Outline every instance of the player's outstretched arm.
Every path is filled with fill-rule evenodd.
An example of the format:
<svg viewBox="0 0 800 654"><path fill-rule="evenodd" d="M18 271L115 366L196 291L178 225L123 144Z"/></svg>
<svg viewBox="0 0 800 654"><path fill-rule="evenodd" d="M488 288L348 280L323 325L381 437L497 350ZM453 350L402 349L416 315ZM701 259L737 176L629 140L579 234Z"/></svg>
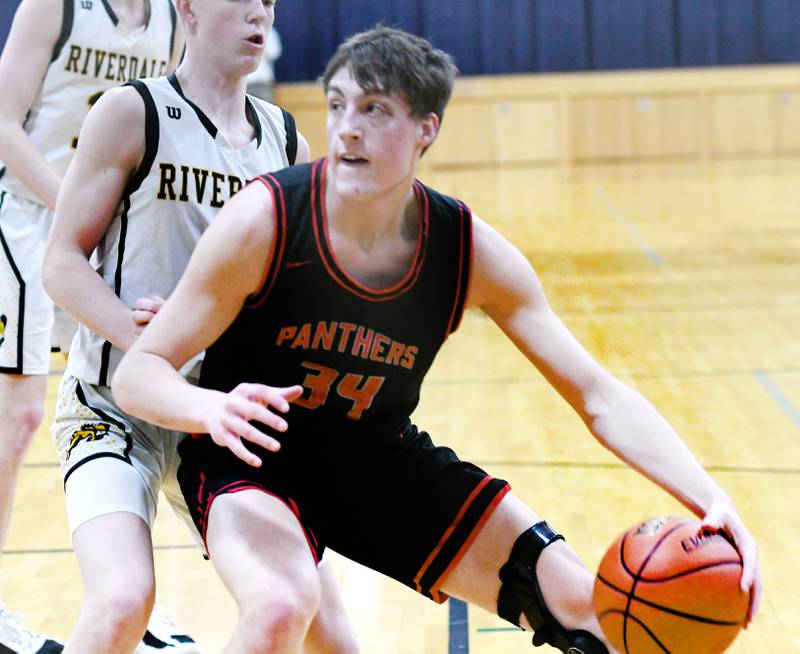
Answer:
<svg viewBox="0 0 800 654"><path fill-rule="evenodd" d="M132 311L115 295L89 263L89 257L103 236L121 200L126 184L143 157L145 142L145 112L143 100L132 87L123 87L107 91L90 110L81 129L77 150L64 178L57 202L55 220L48 239L42 276L45 289L52 299L80 322L118 347L126 350L136 337L137 327Z"/></svg>
<svg viewBox="0 0 800 654"><path fill-rule="evenodd" d="M552 310L533 268L520 252L477 216L474 220L474 246L472 283L469 302L485 311L576 411L599 441L624 461L665 489L711 526L725 529L734 537L743 559L742 588L753 591L754 598L752 615L757 607L761 589L756 546L729 497L710 477L675 431L643 396L611 375L582 347Z"/></svg>
<svg viewBox="0 0 800 654"><path fill-rule="evenodd" d="M18 8L0 60L0 120L0 160L50 209L54 208L61 179L32 144L22 126L38 92L51 61L54 49L60 33L63 10L63 0L23 0Z"/></svg>
<svg viewBox="0 0 800 654"><path fill-rule="evenodd" d="M287 429L286 421L273 411L285 414L291 402L300 396L303 387L274 388L256 384L241 384L228 394L192 386L177 372L188 360L211 345L234 320L248 297L259 289L270 261L264 253L271 252L274 230L272 197L264 186L256 182L239 192L225 205L201 239L178 286L122 361L115 374L112 385L114 398L122 409L147 421L167 428L192 433L208 433L218 445L226 447L250 465L258 466L262 462L243 445L242 438L275 452L281 445L250 424L253 419L281 432Z"/></svg>

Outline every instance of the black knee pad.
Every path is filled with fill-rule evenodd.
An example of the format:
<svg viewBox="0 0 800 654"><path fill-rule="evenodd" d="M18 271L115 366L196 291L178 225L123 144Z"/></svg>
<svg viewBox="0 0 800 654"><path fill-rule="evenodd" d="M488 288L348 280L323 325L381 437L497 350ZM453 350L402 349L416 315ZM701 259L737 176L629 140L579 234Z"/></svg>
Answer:
<svg viewBox="0 0 800 654"><path fill-rule="evenodd" d="M541 521L520 535L513 547L509 558L498 574L502 583L498 599L498 616L518 626L523 613L534 630L533 643L535 647L547 643L567 654L609 654L605 645L592 634L583 630L568 631L555 619L546 606L535 572L538 559L545 547L558 540L564 540L563 536L559 535L546 522Z"/></svg>

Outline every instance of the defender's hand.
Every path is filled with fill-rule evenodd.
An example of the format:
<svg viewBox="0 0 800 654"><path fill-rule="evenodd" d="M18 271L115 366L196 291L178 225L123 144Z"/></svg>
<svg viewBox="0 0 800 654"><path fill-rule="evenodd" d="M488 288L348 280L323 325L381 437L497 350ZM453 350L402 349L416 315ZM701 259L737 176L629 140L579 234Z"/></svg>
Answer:
<svg viewBox="0 0 800 654"><path fill-rule="evenodd" d="M152 297L139 298L136 302L132 314L134 325L135 336L139 336L155 315L165 303L164 299L158 296L150 296Z"/></svg>

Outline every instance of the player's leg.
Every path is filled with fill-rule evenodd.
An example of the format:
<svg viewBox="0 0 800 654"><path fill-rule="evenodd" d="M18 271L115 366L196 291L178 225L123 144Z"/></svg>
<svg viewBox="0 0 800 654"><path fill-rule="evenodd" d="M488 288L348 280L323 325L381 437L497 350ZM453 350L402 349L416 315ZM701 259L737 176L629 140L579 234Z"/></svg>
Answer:
<svg viewBox="0 0 800 654"><path fill-rule="evenodd" d="M64 651L69 654L131 654L141 640L145 632L154 600L155 590L150 529L140 516L123 511L100 516L78 527L73 536L73 544L80 568L84 590L84 597L77 623ZM131 467L118 461L120 467ZM92 474L88 463L86 473Z"/></svg>
<svg viewBox="0 0 800 654"><path fill-rule="evenodd" d="M43 418L50 348L49 332L52 322L52 304L41 286L41 264L50 218L45 208L4 193L0 198L0 417L0 549L4 544L13 504L16 484L23 459ZM0 651L36 650L46 645L46 638L32 634L19 625L0 603Z"/></svg>
<svg viewBox="0 0 800 654"><path fill-rule="evenodd" d="M26 375L0 374L0 450L0 551L5 539L11 512L16 484L22 461L33 437L42 419L47 377L43 375Z"/></svg>
<svg viewBox="0 0 800 654"><path fill-rule="evenodd" d="M108 389L83 383L66 374L59 389L53 432L65 481L68 520L84 586L83 601L79 619L66 650L71 653L113 652L131 654L144 635L153 603L155 585L150 530L155 514L161 474L159 453L139 427L112 403Z"/></svg>
<svg viewBox="0 0 800 654"><path fill-rule="evenodd" d="M356 654L360 651L357 638L347 615L331 565L327 560L323 559L318 568L321 591L321 599L319 608L306 635L302 650L302 654Z"/></svg>
<svg viewBox="0 0 800 654"><path fill-rule="evenodd" d="M47 375L49 370L50 332L53 321L53 307L41 284L41 269L44 246L51 217L43 207L4 193L0 197L0 417L0 542L2 546L8 524L15 486L22 460L43 417Z"/></svg>
<svg viewBox="0 0 800 654"><path fill-rule="evenodd" d="M492 612L514 614L501 616L520 624L529 630L535 625L540 639L548 630L555 632L562 628L565 632L586 631L593 635L609 648L592 609L593 577L570 546L547 529L536 515L514 495L507 494L489 517L461 559L443 581L441 589L446 593L478 605ZM500 577L500 570L504 569L504 581ZM562 644L564 652L569 647Z"/></svg>
<svg viewBox="0 0 800 654"><path fill-rule="evenodd" d="M232 638L224 650L225 654L274 653L295 653L299 650L320 604L321 592L316 564L306 534L297 517L283 501L260 490L243 490L215 497L210 509L206 538L209 554L220 576L234 597L239 607L239 619Z"/></svg>

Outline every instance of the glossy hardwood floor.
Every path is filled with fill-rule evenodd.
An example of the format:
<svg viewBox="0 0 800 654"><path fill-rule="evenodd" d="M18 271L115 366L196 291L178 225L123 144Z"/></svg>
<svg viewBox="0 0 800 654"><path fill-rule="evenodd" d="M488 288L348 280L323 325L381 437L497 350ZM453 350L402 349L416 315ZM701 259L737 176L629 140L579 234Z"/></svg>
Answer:
<svg viewBox="0 0 800 654"><path fill-rule="evenodd" d="M425 182L467 200L473 210L508 236L535 265L553 306L580 341L610 370L645 394L680 432L701 461L733 497L760 545L765 593L760 615L729 651L741 654L800 652L800 284L800 160L786 159L697 164L660 164L579 169L569 174L545 167L436 172L426 175ZM567 536L590 568L595 568L607 545L623 530L647 516L688 513L679 504L603 450L555 392L483 315L469 312L458 333L447 342L428 380L415 419L437 439L513 484L516 493ZM4 601L25 614L29 625L65 638L77 616L82 591L67 532L60 478L46 424L37 436L22 472L12 524L1 568ZM332 557L364 654L503 654L531 651L529 636L512 631L496 617L470 607L466 623L446 605L439 606L356 565ZM174 610L180 623L210 653L219 652L235 619L235 607L208 564L191 545L189 535L163 502L155 535L159 601ZM52 408L58 376L52 375L47 407Z"/></svg>

